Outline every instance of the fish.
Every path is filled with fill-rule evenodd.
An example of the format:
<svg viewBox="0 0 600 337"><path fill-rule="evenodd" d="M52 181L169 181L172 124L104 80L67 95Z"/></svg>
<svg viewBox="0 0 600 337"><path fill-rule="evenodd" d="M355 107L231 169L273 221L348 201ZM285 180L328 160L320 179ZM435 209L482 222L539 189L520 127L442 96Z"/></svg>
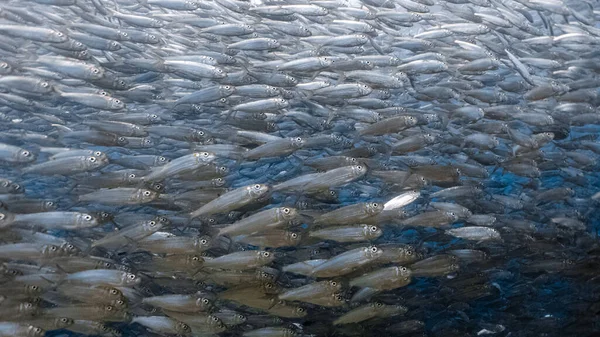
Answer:
<svg viewBox="0 0 600 337"><path fill-rule="evenodd" d="M335 0L245 1L141 0L137 1L7 0L0 5L0 336L32 336L67 334L114 336L153 335L222 336L475 336L493 335L546 336L597 335L598 205L599 124L598 2L568 0Z"/></svg>

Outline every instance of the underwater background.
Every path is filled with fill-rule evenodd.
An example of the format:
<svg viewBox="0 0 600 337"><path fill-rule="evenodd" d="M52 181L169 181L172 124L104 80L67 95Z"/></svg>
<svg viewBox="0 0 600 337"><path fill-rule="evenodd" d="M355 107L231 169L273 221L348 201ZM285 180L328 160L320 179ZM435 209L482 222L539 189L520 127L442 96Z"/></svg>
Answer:
<svg viewBox="0 0 600 337"><path fill-rule="evenodd" d="M596 0L206 0L1 0L0 5L0 336L515 336L600 336L600 165L600 2Z"/></svg>

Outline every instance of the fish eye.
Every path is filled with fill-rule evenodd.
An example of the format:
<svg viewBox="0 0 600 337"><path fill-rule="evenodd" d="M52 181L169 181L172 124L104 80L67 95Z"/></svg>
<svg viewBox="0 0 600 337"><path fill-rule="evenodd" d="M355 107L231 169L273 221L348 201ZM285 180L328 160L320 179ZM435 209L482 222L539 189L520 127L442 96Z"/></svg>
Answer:
<svg viewBox="0 0 600 337"><path fill-rule="evenodd" d="M330 285L334 287L337 286L337 282L333 281L332 282L331 280Z"/></svg>
<svg viewBox="0 0 600 337"><path fill-rule="evenodd" d="M61 32L56 32L56 35L60 37L64 36L65 35Z"/></svg>
<svg viewBox="0 0 600 337"><path fill-rule="evenodd" d="M194 261L198 261L201 259L197 256L193 256L192 259Z"/></svg>
<svg viewBox="0 0 600 337"><path fill-rule="evenodd" d="M110 292L110 294L114 295L118 295L119 293L120 292L116 289L111 289Z"/></svg>
<svg viewBox="0 0 600 337"><path fill-rule="evenodd" d="M156 36L152 34L151 33L148 37L151 39L156 39Z"/></svg>
<svg viewBox="0 0 600 337"><path fill-rule="evenodd" d="M296 233L291 233L290 235L292 239L297 239L298 238L298 234Z"/></svg>
<svg viewBox="0 0 600 337"><path fill-rule="evenodd" d="M399 269L403 272L407 272L407 268L406 267L402 267Z"/></svg>
<svg viewBox="0 0 600 337"><path fill-rule="evenodd" d="M265 252L262 253L263 257L269 257L270 255L270 253L265 251Z"/></svg>
<svg viewBox="0 0 600 337"><path fill-rule="evenodd" d="M105 307L105 310L108 311L113 311L114 307L110 305L109 305Z"/></svg>
<svg viewBox="0 0 600 337"><path fill-rule="evenodd" d="M217 322L219 321L219 318L215 316L213 316L211 317L212 321Z"/></svg>
<svg viewBox="0 0 600 337"><path fill-rule="evenodd" d="M93 68L92 71L94 74L98 74L99 72L100 71L96 68Z"/></svg>
<svg viewBox="0 0 600 337"><path fill-rule="evenodd" d="M155 226L156 224L156 222L154 221L150 221L149 224L151 226Z"/></svg>
<svg viewBox="0 0 600 337"><path fill-rule="evenodd" d="M383 303L379 302L377 302L376 301L375 306L379 308L383 307Z"/></svg>
<svg viewBox="0 0 600 337"><path fill-rule="evenodd" d="M127 277L131 280L133 280L137 277L133 274L128 274Z"/></svg>
<svg viewBox="0 0 600 337"><path fill-rule="evenodd" d="M254 187L254 189L258 189L257 190L261 188L261 185L259 184L255 184Z"/></svg>
<svg viewBox="0 0 600 337"><path fill-rule="evenodd" d="M3 62L1 63L0 64L0 68L5 68L5 69L9 67L9 65L7 63Z"/></svg>
<svg viewBox="0 0 600 337"><path fill-rule="evenodd" d="M283 213L288 214L290 213L290 209L288 208L283 208L282 211Z"/></svg>
<svg viewBox="0 0 600 337"><path fill-rule="evenodd" d="M30 288L32 289L30 290L37 291L39 290L39 287L35 285L32 285Z"/></svg>
<svg viewBox="0 0 600 337"><path fill-rule="evenodd" d="M161 156L157 159L162 162L162 161L166 161L166 158Z"/></svg>
<svg viewBox="0 0 600 337"><path fill-rule="evenodd" d="M30 156L31 153L29 151L25 150L21 152L22 155L26 157Z"/></svg>
<svg viewBox="0 0 600 337"><path fill-rule="evenodd" d="M338 301L343 301L343 297L342 296L338 294L338 295L335 296L335 300Z"/></svg>
<svg viewBox="0 0 600 337"><path fill-rule="evenodd" d="M54 246L50 246L50 251L56 251L57 249L57 247L53 245Z"/></svg>
<svg viewBox="0 0 600 337"><path fill-rule="evenodd" d="M206 239L201 239L200 242L202 245L206 245L208 242L208 240Z"/></svg>
<svg viewBox="0 0 600 337"><path fill-rule="evenodd" d="M372 253L376 253L378 250L378 248L376 247L371 247L370 250Z"/></svg>
<svg viewBox="0 0 600 337"><path fill-rule="evenodd" d="M33 307L33 304L29 302L28 302L24 304L24 307L28 309Z"/></svg>
<svg viewBox="0 0 600 337"><path fill-rule="evenodd" d="M203 136L205 135L205 132L203 131L198 131L198 135Z"/></svg>
<svg viewBox="0 0 600 337"><path fill-rule="evenodd" d="M59 320L63 323L68 323L69 321L69 319L64 317Z"/></svg>
<svg viewBox="0 0 600 337"><path fill-rule="evenodd" d="M296 140L297 142L301 142L302 140L302 138L301 137L297 137Z"/></svg>
<svg viewBox="0 0 600 337"><path fill-rule="evenodd" d="M128 35L128 33L126 32L121 32L121 35L125 37L129 36Z"/></svg>
<svg viewBox="0 0 600 337"><path fill-rule="evenodd" d="M143 195L144 193L144 196L150 196L151 194L151 192L149 191L144 191Z"/></svg>
<svg viewBox="0 0 600 337"><path fill-rule="evenodd" d="M119 104L121 104L121 101L117 99L114 99L114 103Z"/></svg>
<svg viewBox="0 0 600 337"><path fill-rule="evenodd" d="M219 101L222 103L226 103L227 101L227 99L225 98L221 98Z"/></svg>
<svg viewBox="0 0 600 337"><path fill-rule="evenodd" d="M83 219L87 221L91 221L92 220L92 216L90 215L85 215L84 214Z"/></svg>
<svg viewBox="0 0 600 337"><path fill-rule="evenodd" d="M96 156L101 156L102 154L103 153L99 151L95 151L94 154Z"/></svg>
<svg viewBox="0 0 600 337"><path fill-rule="evenodd" d="M41 334L43 331L41 328L37 327L35 329L34 327L34 332L37 334Z"/></svg>
<svg viewBox="0 0 600 337"><path fill-rule="evenodd" d="M413 251L411 250L409 250L405 253L410 256L411 255L413 255Z"/></svg>
<svg viewBox="0 0 600 337"><path fill-rule="evenodd" d="M371 232L375 232L379 229L375 226L371 226L370 229Z"/></svg>
<svg viewBox="0 0 600 337"><path fill-rule="evenodd" d="M40 86L41 85L43 87L48 87L49 85L49 83L47 82L41 82Z"/></svg>
<svg viewBox="0 0 600 337"><path fill-rule="evenodd" d="M93 163L94 162L96 162L96 158L94 157L89 157L88 160Z"/></svg>
<svg viewBox="0 0 600 337"><path fill-rule="evenodd" d="M372 203L371 206L377 208L379 205L376 203Z"/></svg>
<svg viewBox="0 0 600 337"><path fill-rule="evenodd" d="M116 303L120 306L124 305L126 303L122 300L117 300Z"/></svg>
<svg viewBox="0 0 600 337"><path fill-rule="evenodd" d="M131 173L131 175L130 173L128 177L131 179L133 179L137 176L135 174Z"/></svg>
<svg viewBox="0 0 600 337"><path fill-rule="evenodd" d="M297 312L302 313L306 310L305 309L301 307L298 307L296 310Z"/></svg>

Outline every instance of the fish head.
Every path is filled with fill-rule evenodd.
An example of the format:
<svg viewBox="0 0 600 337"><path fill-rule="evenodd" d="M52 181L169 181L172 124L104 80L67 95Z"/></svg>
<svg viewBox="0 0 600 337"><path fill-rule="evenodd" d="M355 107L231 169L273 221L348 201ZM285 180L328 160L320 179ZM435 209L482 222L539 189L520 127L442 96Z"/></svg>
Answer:
<svg viewBox="0 0 600 337"><path fill-rule="evenodd" d="M247 189L252 198L257 199L262 197L266 195L270 190L269 186L264 184L253 184L255 185L248 186Z"/></svg>
<svg viewBox="0 0 600 337"><path fill-rule="evenodd" d="M295 137L290 139L291 144L292 148L300 149L300 148L304 147L305 143L305 140L301 137Z"/></svg>
<svg viewBox="0 0 600 337"><path fill-rule="evenodd" d="M66 256L73 256L77 255L81 253L81 249L71 243L67 242L59 246L59 249L61 253L61 255Z"/></svg>
<svg viewBox="0 0 600 337"><path fill-rule="evenodd" d="M47 93L53 91L53 87L52 86L48 81L43 80L36 82L36 89L37 91Z"/></svg>
<svg viewBox="0 0 600 337"><path fill-rule="evenodd" d="M118 136L116 142L118 146L124 146L128 144L129 144L129 142L127 138L123 136Z"/></svg>
<svg viewBox="0 0 600 337"><path fill-rule="evenodd" d="M190 326L185 323L178 321L175 324L175 328L174 328L178 335L183 335L181 336L190 335L192 332Z"/></svg>
<svg viewBox="0 0 600 337"><path fill-rule="evenodd" d="M364 225L363 230L364 235L367 240L373 240L377 238L382 235L382 230L378 227L374 225Z"/></svg>
<svg viewBox="0 0 600 337"><path fill-rule="evenodd" d="M207 325L211 326L211 331L216 332L214 331L218 331L220 332L225 330L226 328L224 324L221 319L216 316L210 314L207 318Z"/></svg>
<svg viewBox="0 0 600 337"><path fill-rule="evenodd" d="M257 260L261 262L261 264L267 264L273 261L275 257L273 253L266 251L257 251L256 255L257 259Z"/></svg>
<svg viewBox="0 0 600 337"><path fill-rule="evenodd" d="M130 287L132 286L139 285L141 282L141 278L136 275L132 273L123 273L122 280L121 280L123 285L126 286Z"/></svg>
<svg viewBox="0 0 600 337"><path fill-rule="evenodd" d="M62 32L60 31L56 31L56 30L52 32L52 39L56 42L64 42L68 41L68 36Z"/></svg>
<svg viewBox="0 0 600 337"><path fill-rule="evenodd" d="M156 44L160 42L160 40L156 35L152 34L145 34L144 37L144 41L147 43L152 44Z"/></svg>
<svg viewBox="0 0 600 337"><path fill-rule="evenodd" d="M20 163L28 163L34 161L35 161L36 157L33 153L28 150L24 149L20 149L16 154L16 158L15 159Z"/></svg>
<svg viewBox="0 0 600 337"><path fill-rule="evenodd" d="M222 69L218 68L214 68L212 72L214 77L218 79L221 79L227 77L227 73Z"/></svg>
<svg viewBox="0 0 600 337"><path fill-rule="evenodd" d="M307 314L306 309L302 308L304 307L295 307L293 311L293 316L297 318L301 318L306 316Z"/></svg>
<svg viewBox="0 0 600 337"><path fill-rule="evenodd" d="M95 66L91 66L91 65L87 67L87 77L91 79L97 80L102 78L104 75L104 70Z"/></svg>
<svg viewBox="0 0 600 337"><path fill-rule="evenodd" d="M122 101L116 98L110 98L109 101L110 105L110 109L120 110L121 109L125 108L125 103Z"/></svg>
<svg viewBox="0 0 600 337"><path fill-rule="evenodd" d="M154 28L161 28L165 26L165 24L161 21L157 19L151 19L150 24L151 27Z"/></svg>
<svg viewBox="0 0 600 337"><path fill-rule="evenodd" d="M210 236L203 236L196 238L194 241L194 246L197 251L204 251L211 247L212 243L211 238Z"/></svg>
<svg viewBox="0 0 600 337"><path fill-rule="evenodd" d="M289 221L297 217L299 214L297 209L288 207L282 207L277 210L277 219L280 220Z"/></svg>
<svg viewBox="0 0 600 337"><path fill-rule="evenodd" d="M57 317L52 321L53 327L53 328L57 329L61 329L65 328L74 324L74 320L70 318L66 317Z"/></svg>
<svg viewBox="0 0 600 337"><path fill-rule="evenodd" d="M365 247L363 250L364 253L366 258L371 259L369 260L375 259L379 257L383 254L383 250L382 250L375 246L368 246L370 247Z"/></svg>
<svg viewBox="0 0 600 337"><path fill-rule="evenodd" d="M355 176L358 177L365 175L367 172L367 167L364 165L355 165L353 166L352 167L352 171Z"/></svg>
<svg viewBox="0 0 600 337"><path fill-rule="evenodd" d="M213 306L213 301L206 297L202 296L198 298L197 298L195 302L196 307L199 308L200 311L206 312L212 310Z"/></svg>
<svg viewBox="0 0 600 337"><path fill-rule="evenodd" d="M197 152L192 155L195 157L197 163L207 163L211 162L216 159L216 155L214 153L203 151L205 152Z"/></svg>
<svg viewBox="0 0 600 337"><path fill-rule="evenodd" d="M409 21L413 22L417 22L422 20L423 19L422 15L418 14L419 13L410 12L409 19Z"/></svg>
<svg viewBox="0 0 600 337"><path fill-rule="evenodd" d="M363 70L369 70L374 69L375 65L371 62L367 60L362 60L358 62L358 67Z"/></svg>
<svg viewBox="0 0 600 337"><path fill-rule="evenodd" d="M370 94L373 90L372 88L365 84L357 84L359 94L364 96Z"/></svg>
<svg viewBox="0 0 600 337"><path fill-rule="evenodd" d="M384 204L380 203L372 202L365 204L365 213L372 216L378 214L382 212L384 208Z"/></svg>
<svg viewBox="0 0 600 337"><path fill-rule="evenodd" d="M28 325L27 327L27 331L26 336L31 337L40 337L44 336L46 332L45 330L41 328L36 326Z"/></svg>
<svg viewBox="0 0 600 337"><path fill-rule="evenodd" d="M124 31L118 31L118 35L117 39L120 41L129 41L130 39L129 33L128 33Z"/></svg>
<svg viewBox="0 0 600 337"><path fill-rule="evenodd" d="M287 246L297 246L301 241L301 235L295 232L291 232L287 231L285 233L285 241Z"/></svg>
<svg viewBox="0 0 600 337"><path fill-rule="evenodd" d="M83 213L79 213L77 216L77 223L78 227L84 227L84 228L97 226L99 223L97 219L93 216L90 214Z"/></svg>
<svg viewBox="0 0 600 337"><path fill-rule="evenodd" d="M5 62L0 62L0 74L5 75L11 73L12 69L12 68L9 63Z"/></svg>
<svg viewBox="0 0 600 337"><path fill-rule="evenodd" d="M110 51L116 51L120 50L122 46L121 45L119 42L115 41L110 41L107 46L107 49Z"/></svg>
<svg viewBox="0 0 600 337"><path fill-rule="evenodd" d="M268 39L267 43L269 48L272 49L280 48L281 44L278 40L274 39Z"/></svg>
<svg viewBox="0 0 600 337"><path fill-rule="evenodd" d="M139 200L142 202L149 202L158 198L158 193L154 191L146 189L140 189L139 192Z"/></svg>

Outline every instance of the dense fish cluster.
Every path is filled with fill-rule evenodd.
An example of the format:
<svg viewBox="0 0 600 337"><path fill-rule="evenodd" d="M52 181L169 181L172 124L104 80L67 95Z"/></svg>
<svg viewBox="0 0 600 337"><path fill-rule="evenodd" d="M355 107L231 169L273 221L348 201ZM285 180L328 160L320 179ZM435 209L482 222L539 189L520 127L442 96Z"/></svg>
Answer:
<svg viewBox="0 0 600 337"><path fill-rule="evenodd" d="M594 0L82 0L8 0L0 2L0 336L244 336L249 337L334 336L597 336L600 332L599 164L600 146L600 1Z"/></svg>

